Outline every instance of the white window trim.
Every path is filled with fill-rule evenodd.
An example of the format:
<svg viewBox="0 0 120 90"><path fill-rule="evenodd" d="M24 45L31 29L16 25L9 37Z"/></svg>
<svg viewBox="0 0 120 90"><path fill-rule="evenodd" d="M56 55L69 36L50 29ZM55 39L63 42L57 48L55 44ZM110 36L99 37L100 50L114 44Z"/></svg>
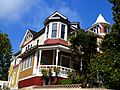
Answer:
<svg viewBox="0 0 120 90"><path fill-rule="evenodd" d="M69 69L71 66L71 57L65 55L61 55L60 58L60 66L63 66L61 65L62 63L62 57L65 57L70 59Z"/></svg>
<svg viewBox="0 0 120 90"><path fill-rule="evenodd" d="M29 62L31 57L32 58L31 62L32 60L32 65L30 67L30 61L29 63L29 67L30 69L33 65L33 59L32 55L30 56L29 57Z"/></svg>
<svg viewBox="0 0 120 90"><path fill-rule="evenodd" d="M52 22L51 25L51 32L50 36L52 39L57 38L58 38L58 34L59 24L58 22ZM52 26L53 24L57 24L56 37L52 37Z"/></svg>
<svg viewBox="0 0 120 90"><path fill-rule="evenodd" d="M26 64L25 66L26 62L26 58L23 62L23 71L26 70Z"/></svg>
<svg viewBox="0 0 120 90"><path fill-rule="evenodd" d="M64 39L62 40L67 40L67 24L60 22L60 29L59 38ZM62 28L61 28L63 23L64 26L65 24L65 29L64 38L65 39L61 38L61 34Z"/></svg>
<svg viewBox="0 0 120 90"><path fill-rule="evenodd" d="M60 22L51 22L45 26L45 40L50 39L56 39L60 37L60 31L59 33L60 29ZM53 23L57 23L57 30L56 37L52 37L52 25ZM47 32L47 27L49 24L49 29L48 38L46 38Z"/></svg>

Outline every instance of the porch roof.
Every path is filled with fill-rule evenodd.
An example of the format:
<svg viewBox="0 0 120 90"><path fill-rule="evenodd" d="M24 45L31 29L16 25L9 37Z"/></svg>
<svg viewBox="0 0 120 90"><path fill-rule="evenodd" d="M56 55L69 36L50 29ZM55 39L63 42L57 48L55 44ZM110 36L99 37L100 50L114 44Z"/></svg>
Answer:
<svg viewBox="0 0 120 90"><path fill-rule="evenodd" d="M35 52L35 51L39 49L40 50L49 50L60 49L61 50L70 52L69 47L61 44L53 44L47 45L49 44L45 45L36 45L34 46L30 49L21 54L20 54L19 58L24 58L30 55Z"/></svg>

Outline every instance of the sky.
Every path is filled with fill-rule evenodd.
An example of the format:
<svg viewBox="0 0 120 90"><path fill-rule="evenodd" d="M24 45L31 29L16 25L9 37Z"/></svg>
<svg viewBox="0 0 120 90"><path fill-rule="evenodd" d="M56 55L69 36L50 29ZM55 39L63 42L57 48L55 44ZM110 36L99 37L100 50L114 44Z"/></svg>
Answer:
<svg viewBox="0 0 120 90"><path fill-rule="evenodd" d="M20 43L21 43L27 29L31 29L38 32L39 31L44 27L43 21L50 15L56 11L60 12L62 14L67 17L72 22L76 21L79 22L80 22L80 26L84 29L85 29L91 26L96 20L96 19L100 13L104 16L105 20L111 24L112 26L113 22L112 18L113 18L111 9L112 5L107 1L109 0L0 0L0 31L4 33L7 33L12 45L14 53L20 50Z"/></svg>

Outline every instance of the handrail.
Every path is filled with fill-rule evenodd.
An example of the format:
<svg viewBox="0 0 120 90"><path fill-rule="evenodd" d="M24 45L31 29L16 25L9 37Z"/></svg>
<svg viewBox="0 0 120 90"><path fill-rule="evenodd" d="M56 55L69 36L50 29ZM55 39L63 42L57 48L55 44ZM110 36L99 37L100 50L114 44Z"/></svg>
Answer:
<svg viewBox="0 0 120 90"><path fill-rule="evenodd" d="M60 71L58 75L61 77L67 78L68 74L68 72L72 72L76 70L69 68L61 66L57 66L58 69L59 67ZM40 68L39 72L40 71L45 69L46 70L51 68L52 69L53 77L55 74L54 67L56 67L56 65L40 65L39 70Z"/></svg>
<svg viewBox="0 0 120 90"><path fill-rule="evenodd" d="M40 65L40 67L56 67L56 65ZM68 69L70 69L74 70L74 69L61 66L58 65L57 67Z"/></svg>

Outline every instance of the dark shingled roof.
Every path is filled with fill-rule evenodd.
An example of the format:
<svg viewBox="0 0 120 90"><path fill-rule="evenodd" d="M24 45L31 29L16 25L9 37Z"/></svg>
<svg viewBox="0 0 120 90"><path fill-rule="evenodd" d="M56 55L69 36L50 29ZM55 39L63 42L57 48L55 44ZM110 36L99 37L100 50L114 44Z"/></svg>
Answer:
<svg viewBox="0 0 120 90"><path fill-rule="evenodd" d="M29 30L34 36L37 32L30 29Z"/></svg>

